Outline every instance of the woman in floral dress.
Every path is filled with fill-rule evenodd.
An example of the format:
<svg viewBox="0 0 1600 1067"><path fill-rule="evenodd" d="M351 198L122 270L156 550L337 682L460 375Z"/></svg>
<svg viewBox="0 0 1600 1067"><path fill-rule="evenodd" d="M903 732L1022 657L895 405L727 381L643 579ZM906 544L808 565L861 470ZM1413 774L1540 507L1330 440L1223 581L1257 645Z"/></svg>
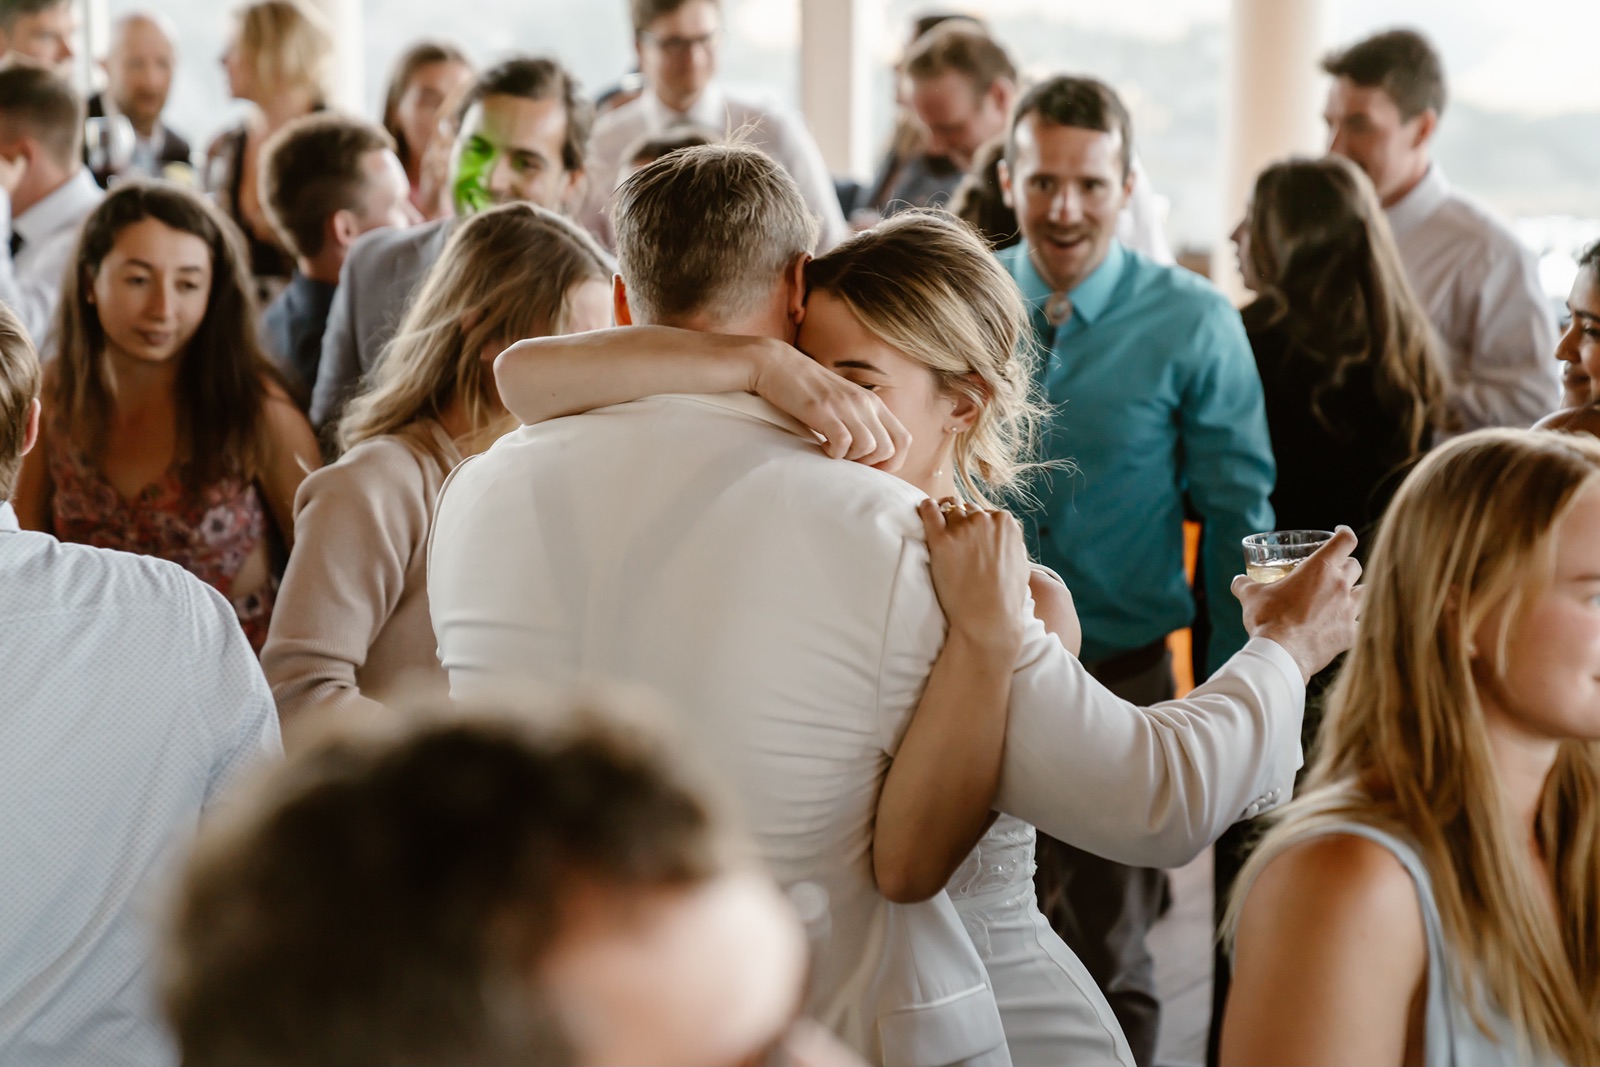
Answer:
<svg viewBox="0 0 1600 1067"><path fill-rule="evenodd" d="M161 557L187 568L231 601L254 648L264 643L284 557L292 537L292 504L299 483L318 463L317 441L258 348L256 318L239 235L232 225L198 195L172 185L135 183L115 189L85 222L57 322L59 356L46 371L42 444L25 460L15 502L22 525L71 541Z"/></svg>

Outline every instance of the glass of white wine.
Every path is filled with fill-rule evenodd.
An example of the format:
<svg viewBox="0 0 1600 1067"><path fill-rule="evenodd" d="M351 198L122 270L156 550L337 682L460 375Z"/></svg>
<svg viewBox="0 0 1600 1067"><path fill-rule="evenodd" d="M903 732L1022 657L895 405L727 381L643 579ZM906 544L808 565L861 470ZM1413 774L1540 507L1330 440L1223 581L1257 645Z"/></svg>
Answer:
<svg viewBox="0 0 1600 1067"><path fill-rule="evenodd" d="M1331 531L1295 530L1252 534L1242 539L1247 575L1255 581L1270 584L1284 578L1334 536Z"/></svg>

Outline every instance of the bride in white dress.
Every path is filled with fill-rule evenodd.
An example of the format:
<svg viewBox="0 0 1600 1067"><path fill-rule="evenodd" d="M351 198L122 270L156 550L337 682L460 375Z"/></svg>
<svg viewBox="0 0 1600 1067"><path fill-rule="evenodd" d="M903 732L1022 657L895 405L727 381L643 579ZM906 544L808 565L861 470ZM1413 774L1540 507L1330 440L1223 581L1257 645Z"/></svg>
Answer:
<svg viewBox="0 0 1600 1067"><path fill-rule="evenodd" d="M1028 597L1039 619L1075 654L1081 636L1069 593L1052 571L1027 565L1019 525L990 501L1019 483L1035 428L1031 368L1022 353L1030 328L1020 294L975 235L950 217L910 212L855 237L807 266L808 299L797 312L799 352L780 342L651 326L522 341L497 358L496 376L505 406L527 424L661 393L751 391L816 432L830 455L888 469L941 503L924 505L935 588L947 610L958 601L968 614L951 618L950 636L885 779L875 823L873 865L881 893L907 904L947 891L988 972L1014 1067L1134 1062L1125 1038L1092 978L1038 912L1033 889L1034 827L990 810L998 784L1010 683Z"/></svg>

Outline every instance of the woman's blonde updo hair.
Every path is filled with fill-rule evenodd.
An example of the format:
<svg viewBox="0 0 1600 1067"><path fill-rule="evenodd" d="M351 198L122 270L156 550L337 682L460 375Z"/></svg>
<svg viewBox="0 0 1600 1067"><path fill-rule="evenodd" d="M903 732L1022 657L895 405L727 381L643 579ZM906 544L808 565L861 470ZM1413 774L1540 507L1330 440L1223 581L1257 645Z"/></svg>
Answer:
<svg viewBox="0 0 1600 1067"><path fill-rule="evenodd" d="M338 427L339 446L344 451L369 438L397 432L422 417L437 419L456 398L461 397L471 436L463 443L469 451L488 443L514 424L499 402L490 361L482 357L485 347L504 348L522 339L566 332L572 290L586 281L609 282L613 272L610 260L585 230L553 212L521 201L485 210L458 224L378 364L370 388L352 401ZM424 447L432 448L430 436L421 435Z"/></svg>
<svg viewBox="0 0 1600 1067"><path fill-rule="evenodd" d="M824 291L845 303L864 326L886 344L929 368L946 394L970 398L980 412L972 427L956 436L953 462L959 492L972 503L994 508L993 494L1021 495L1024 473L1041 465L1028 459L1036 449L1041 408L1034 395L1031 323L1021 293L984 244L963 222L946 213L908 210L850 238L806 267L807 291Z"/></svg>
<svg viewBox="0 0 1600 1067"><path fill-rule="evenodd" d="M236 14L237 30L236 46L248 60L256 75L258 92L264 97L298 89L308 92L316 105L326 103L331 95L335 45L331 30L321 14L297 0L256 0L239 8Z"/></svg>

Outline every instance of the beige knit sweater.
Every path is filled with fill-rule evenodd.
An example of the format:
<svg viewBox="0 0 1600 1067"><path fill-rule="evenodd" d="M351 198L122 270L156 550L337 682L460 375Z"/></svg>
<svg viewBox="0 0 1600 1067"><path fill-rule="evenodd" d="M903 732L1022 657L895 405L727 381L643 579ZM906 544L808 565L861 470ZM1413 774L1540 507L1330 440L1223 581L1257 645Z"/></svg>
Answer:
<svg viewBox="0 0 1600 1067"><path fill-rule="evenodd" d="M401 432L361 442L336 462L310 474L300 485L295 502L295 540L261 659L287 735L337 719L369 717L383 712L383 700L445 692L447 681L438 659L426 588L426 547L435 499L448 473L461 460L457 449L437 421L420 420ZM441 463L421 442L432 440L449 462Z"/></svg>

